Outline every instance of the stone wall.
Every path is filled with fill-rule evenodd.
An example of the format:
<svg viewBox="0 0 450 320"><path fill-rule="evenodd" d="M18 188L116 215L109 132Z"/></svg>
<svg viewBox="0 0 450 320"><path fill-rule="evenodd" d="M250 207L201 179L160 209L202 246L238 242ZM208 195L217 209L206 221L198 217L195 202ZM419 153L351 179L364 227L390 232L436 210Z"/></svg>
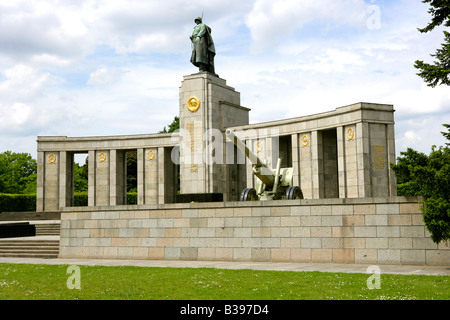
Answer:
<svg viewBox="0 0 450 320"><path fill-rule="evenodd" d="M301 262L318 262L384 264L450 265L450 246L433 244L425 228L417 199L395 197L390 198L339 199L259 202L248 203L236 202L221 203L103 207L65 208L61 215L60 258L148 259Z"/></svg>

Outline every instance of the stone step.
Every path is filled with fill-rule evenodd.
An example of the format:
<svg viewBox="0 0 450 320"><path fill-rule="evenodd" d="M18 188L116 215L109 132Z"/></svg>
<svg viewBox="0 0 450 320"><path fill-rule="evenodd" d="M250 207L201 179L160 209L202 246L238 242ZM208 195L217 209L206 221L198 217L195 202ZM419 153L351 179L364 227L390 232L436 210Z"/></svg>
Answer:
<svg viewBox="0 0 450 320"><path fill-rule="evenodd" d="M10 239L0 240L0 257L6 257L29 258L57 258L59 253L59 240L35 240L15 239L8 238Z"/></svg>
<svg viewBox="0 0 450 320"><path fill-rule="evenodd" d="M0 251L4 251L23 250L59 250L59 245L57 244L42 244L38 243L33 245L17 244L12 244L8 245L2 244L0 246Z"/></svg>
<svg viewBox="0 0 450 320"><path fill-rule="evenodd" d="M53 254L54 252L58 253L59 249L43 248L0 248L0 254L3 253L49 253Z"/></svg>
<svg viewBox="0 0 450 320"><path fill-rule="evenodd" d="M1 240L0 243L0 247L11 246L34 246L38 245L43 246L59 246L59 240L8 240Z"/></svg>
<svg viewBox="0 0 450 320"><path fill-rule="evenodd" d="M58 253L51 254L45 253L0 253L0 257L5 258L33 258L52 259L57 259L58 257Z"/></svg>
<svg viewBox="0 0 450 320"><path fill-rule="evenodd" d="M60 224L36 224L35 227L37 236L54 235L60 235Z"/></svg>
<svg viewBox="0 0 450 320"><path fill-rule="evenodd" d="M0 250L19 249L30 249L28 248L35 249L52 249L59 248L59 244L44 244L36 243L38 244L30 245L22 244L0 245Z"/></svg>
<svg viewBox="0 0 450 320"><path fill-rule="evenodd" d="M38 231L40 232L36 232L36 236L55 236L59 235L59 232L51 231Z"/></svg>
<svg viewBox="0 0 450 320"><path fill-rule="evenodd" d="M60 224L35 224L36 228L39 229L54 229L59 230L60 228Z"/></svg>

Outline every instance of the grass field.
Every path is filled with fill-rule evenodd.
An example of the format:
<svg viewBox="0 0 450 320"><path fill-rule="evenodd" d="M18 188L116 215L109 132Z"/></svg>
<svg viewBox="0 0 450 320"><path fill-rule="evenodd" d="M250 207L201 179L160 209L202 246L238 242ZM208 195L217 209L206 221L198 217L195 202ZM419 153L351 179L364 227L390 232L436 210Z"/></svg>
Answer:
<svg viewBox="0 0 450 320"><path fill-rule="evenodd" d="M295 272L238 270L176 268L79 266L79 279L80 289L69 289L67 283L72 284L78 283L73 279L77 273L68 272L68 265L0 264L0 300L129 300L297 300L301 299L316 300L424 300L432 299L450 300L450 276L395 275L381 274L381 289L368 290L367 283L370 274L356 274L309 272Z"/></svg>

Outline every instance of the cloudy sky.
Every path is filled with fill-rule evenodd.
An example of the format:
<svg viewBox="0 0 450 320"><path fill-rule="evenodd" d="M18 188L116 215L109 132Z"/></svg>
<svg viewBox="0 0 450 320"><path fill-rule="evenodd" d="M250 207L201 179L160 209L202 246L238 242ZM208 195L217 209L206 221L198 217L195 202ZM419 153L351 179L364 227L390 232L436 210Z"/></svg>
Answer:
<svg viewBox="0 0 450 320"><path fill-rule="evenodd" d="M178 91L184 76L199 70L190 64L191 45L189 40L195 17L204 14L204 22L211 27L216 47L216 72L241 94L241 105L252 109L249 120L253 123L308 115L363 101L368 102L393 104L395 108L397 154L409 147L429 154L432 145L443 145L445 141L440 133L443 123L450 123L450 87L429 88L424 83L413 66L416 59L432 62L431 56L443 41L442 27L428 34L421 34L416 28L426 26L430 20L428 5L416 0L168 0L0 0L0 152L7 150L30 153L36 158L36 136L95 136L156 133L170 123L178 113Z"/></svg>

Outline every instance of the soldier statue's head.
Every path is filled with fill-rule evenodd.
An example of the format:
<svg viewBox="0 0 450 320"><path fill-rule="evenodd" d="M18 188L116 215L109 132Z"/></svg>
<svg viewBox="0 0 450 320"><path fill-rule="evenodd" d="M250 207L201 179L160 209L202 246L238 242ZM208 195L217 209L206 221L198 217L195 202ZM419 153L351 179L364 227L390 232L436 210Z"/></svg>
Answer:
<svg viewBox="0 0 450 320"><path fill-rule="evenodd" d="M198 18L195 18L194 22L198 24L201 23L202 23L202 18L200 17L196 17Z"/></svg>

